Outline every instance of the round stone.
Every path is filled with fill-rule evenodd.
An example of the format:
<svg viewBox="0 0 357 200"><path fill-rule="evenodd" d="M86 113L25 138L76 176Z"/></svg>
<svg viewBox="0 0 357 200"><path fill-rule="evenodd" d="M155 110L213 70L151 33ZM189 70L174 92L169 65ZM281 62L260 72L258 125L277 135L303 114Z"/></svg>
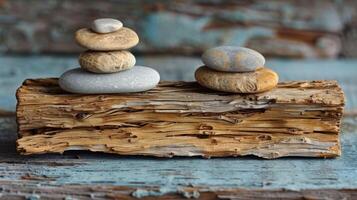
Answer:
<svg viewBox="0 0 357 200"><path fill-rule="evenodd" d="M59 82L60 87L67 92L83 94L93 94L116 93L123 93L140 92L149 90L153 88L158 84L160 80L160 76L158 72L152 68L141 66L136 66L131 69L120 72L108 74L98 74L89 72L84 70L80 68L73 69L66 72L60 77Z"/></svg>
<svg viewBox="0 0 357 200"><path fill-rule="evenodd" d="M257 93L267 91L273 89L277 85L278 81L278 76L275 72L270 69L266 68L258 68L255 72L232 73L228 72L224 72L213 70L205 66L204 66L197 69L195 73L195 77L198 83L203 86L214 90L226 92L239 93Z"/></svg>
<svg viewBox="0 0 357 200"><path fill-rule="evenodd" d="M135 65L136 61L134 55L127 51L109 51L105 52L91 51L87 51L82 53L81 53L79 57L79 63L81 67L82 68L88 71L96 73L112 73L121 71L126 70L131 68Z"/></svg>
<svg viewBox="0 0 357 200"><path fill-rule="evenodd" d="M203 53L202 58L203 63L208 67L215 70L229 72L250 72L255 70L259 67L263 67L265 63L265 58L258 52L248 48L232 46L221 46L213 48L207 50Z"/></svg>
<svg viewBox="0 0 357 200"><path fill-rule="evenodd" d="M79 45L85 48L96 51L105 51L124 50L133 47L138 44L139 40L138 35L132 30L126 27L122 27L117 31L105 34L95 33L89 29L85 28L78 30L75 34L75 39Z"/></svg>
<svg viewBox="0 0 357 200"><path fill-rule="evenodd" d="M102 19L97 19L92 22L91 28L94 32L101 33L109 33L114 32L118 30L123 27L123 25L121 21L115 19L109 18L100 18Z"/></svg>

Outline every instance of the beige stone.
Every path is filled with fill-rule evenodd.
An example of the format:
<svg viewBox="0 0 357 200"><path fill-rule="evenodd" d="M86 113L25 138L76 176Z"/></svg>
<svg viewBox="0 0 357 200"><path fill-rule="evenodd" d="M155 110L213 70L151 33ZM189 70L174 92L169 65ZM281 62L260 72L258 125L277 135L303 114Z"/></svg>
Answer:
<svg viewBox="0 0 357 200"><path fill-rule="evenodd" d="M111 73L118 72L124 70L126 70L131 68L135 65L136 61L134 55L127 51L115 51L101 52L91 51L88 51L81 53L79 57L79 63L81 67L82 68L88 71L96 73Z"/></svg>
<svg viewBox="0 0 357 200"><path fill-rule="evenodd" d="M277 85L278 81L278 76L275 72L270 69L266 68L260 68L253 72L249 72L237 73L216 71L204 66L196 70L195 77L198 83L203 86L214 90L226 92L239 93L257 93L267 91L273 89Z"/></svg>
<svg viewBox="0 0 357 200"><path fill-rule="evenodd" d="M83 47L91 50L100 51L106 51L123 50L128 49L137 45L139 41L139 37L134 31L125 27L123 27L118 30L114 32L104 34L96 33L89 29L85 28L78 30L75 34L75 39L79 45Z"/></svg>

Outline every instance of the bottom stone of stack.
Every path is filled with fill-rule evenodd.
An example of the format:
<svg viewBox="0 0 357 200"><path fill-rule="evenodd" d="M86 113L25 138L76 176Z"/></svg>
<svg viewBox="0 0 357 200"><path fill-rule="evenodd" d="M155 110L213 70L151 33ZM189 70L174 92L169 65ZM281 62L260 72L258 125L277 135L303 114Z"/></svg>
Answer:
<svg viewBox="0 0 357 200"><path fill-rule="evenodd" d="M17 120L19 129L19 138L17 142L17 150L23 154L60 153L70 150L86 150L113 153L123 155L145 155L162 157L187 156L219 157L253 155L269 159L290 156L317 157L335 157L341 154L339 139L340 123L343 111L344 101L344 94L335 81L288 82L280 83L272 90L264 93L245 95L217 92L204 88L193 82L161 82L158 87L147 92L122 94L81 95L67 93L59 88L57 79L38 79L36 80L27 80L18 90Z"/></svg>

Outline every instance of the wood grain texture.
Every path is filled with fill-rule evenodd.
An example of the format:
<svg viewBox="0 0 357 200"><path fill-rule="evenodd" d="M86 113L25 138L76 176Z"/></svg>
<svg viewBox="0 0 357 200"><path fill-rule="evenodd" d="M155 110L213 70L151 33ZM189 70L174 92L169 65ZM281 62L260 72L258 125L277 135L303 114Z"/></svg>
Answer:
<svg viewBox="0 0 357 200"><path fill-rule="evenodd" d="M37 188L38 181L44 178L28 175L23 177L24 181L11 182L13 181L0 181L0 183L4 189L2 193L1 199L61 199L59 200L66 199L96 199L100 200L109 199L132 200L136 199L151 200L160 200L164 199L175 200L195 199L200 200L255 200L278 199L295 200L318 199L340 199L351 200L357 196L357 189L308 189L299 191L280 189L273 189L269 190L259 189L243 189L239 188L223 189L214 189L202 187L182 187L176 192L171 192L159 195L160 193L160 188L156 187L149 187L137 188L125 186L97 185L70 185L58 186L49 184ZM151 191L151 195L144 195L147 191Z"/></svg>
<svg viewBox="0 0 357 200"><path fill-rule="evenodd" d="M132 198L151 199L169 198L173 196L183 199L190 195L204 198L208 194L221 194L221 199L238 199L238 194L245 198L251 196L256 198L262 195L276 199L292 195L295 199L355 199L354 191L357 187L357 162L356 158L357 130L356 119L351 117L343 119L341 140L343 155L337 159L328 159L290 158L271 160L263 160L252 157L236 158L218 158L214 159L184 158L163 159L136 156L130 157L79 151L71 151L61 155L53 154L22 156L16 153L15 145L16 135L16 123L14 117L0 117L0 157L1 193L6 200L12 197L19 199L44 199L48 198L73 199L74 197L106 199L112 199L117 195L126 195Z"/></svg>
<svg viewBox="0 0 357 200"><path fill-rule="evenodd" d="M301 81L280 83L277 88L269 92L252 95L240 95L225 93L219 93L200 87L197 83L189 82L162 82L156 89L143 93L116 95L81 95L64 93L57 85L57 79L26 80L17 93L18 102L17 111L17 119L19 126L18 150L24 154L34 154L52 152L61 153L67 150L87 150L121 154L122 155L149 155L165 157L180 156L197 156L212 157L254 155L265 158L274 158L288 156L333 157L340 155L339 132L344 103L344 94L335 81Z"/></svg>

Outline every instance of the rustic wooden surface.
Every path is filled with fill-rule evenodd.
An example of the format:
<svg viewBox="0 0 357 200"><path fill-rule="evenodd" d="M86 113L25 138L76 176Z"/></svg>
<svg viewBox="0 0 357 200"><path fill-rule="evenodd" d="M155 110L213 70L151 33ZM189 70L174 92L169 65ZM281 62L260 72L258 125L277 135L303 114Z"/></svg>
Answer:
<svg viewBox="0 0 357 200"><path fill-rule="evenodd" d="M89 25L90 21L98 17L110 17L119 18L127 26L138 32L141 42L134 52L151 53L200 53L206 48L225 44L247 46L258 50L266 56L273 56L313 58L336 57L342 53L348 56L355 56L355 44L356 36L353 31L356 27L356 15L357 5L354 0L336 1L332 0L316 1L312 2L308 0L299 1L273 0L258 1L248 0L239 1L225 0L216 1L188 0L183 1L175 0L171 1L159 0L104 0L100 1L84 0L54 0L43 2L35 0L0 0L0 51L14 53L44 52L59 53L80 52L80 48L73 40L73 33L78 29Z"/></svg>
<svg viewBox="0 0 357 200"><path fill-rule="evenodd" d="M336 159L306 159L296 158L273 160L263 160L250 157L243 158L217 159L184 158L170 159L160 159L137 157L125 157L106 154L71 151L62 155L50 155L22 156L17 154L15 149L16 129L16 124L14 116L0 117L0 176L1 193L3 197L29 198L38 199L42 197L74 198L78 197L87 198L95 197L100 198L124 197L128 198L154 196L165 197L180 198L191 196L209 197L213 199L235 199L239 198L264 199L268 196L272 199L276 198L307 199L355 199L357 184L357 167L356 152L357 136L354 132L357 130L356 119L351 117L344 119L341 137L343 156Z"/></svg>
<svg viewBox="0 0 357 200"><path fill-rule="evenodd" d="M113 94L93 95L82 95L67 93L59 87L57 79L27 79L17 92L18 103L16 112L19 132L18 149L22 154L61 153L68 150L86 150L104 152L126 155L149 155L161 157L188 156L219 157L253 155L269 159L290 156L315 157L335 157L340 155L339 131L344 105L344 93L335 81L301 81L281 82L272 90L262 93L243 95L214 91L202 87L195 82L173 82L163 81L156 88L146 92L117 95Z"/></svg>
<svg viewBox="0 0 357 200"><path fill-rule="evenodd" d="M8 197L15 199L37 199L55 196L59 199L90 198L98 198L129 197L126 199L151 195L153 200L159 197L181 198L185 196L197 196L218 199L216 190L225 191L240 188L244 194L236 192L227 199L250 199L265 199L269 197L299 199L355 199L357 186L357 162L356 158L357 146L357 120L356 116L357 102L357 79L356 60L330 60L326 61L316 60L309 61L293 60L268 60L268 66L279 72L280 77L284 80L321 79L336 79L342 87L346 95L346 117L343 121L341 134L342 156L336 159L300 159L294 158L274 160L263 160L250 157L240 158L210 159L190 158L158 159L138 157L123 157L97 153L79 152L74 151L59 155L51 155L21 156L16 153L15 145L17 130L14 114L15 104L15 92L25 78L34 78L59 76L65 69L76 66L76 57L52 56L32 56L28 57L4 56L0 58L0 107L6 111L0 113L0 192L4 199ZM198 58L161 56L160 57L140 57L139 62L157 68L165 80L192 80L195 68L201 65ZM211 192L183 192L182 187L209 187Z"/></svg>

